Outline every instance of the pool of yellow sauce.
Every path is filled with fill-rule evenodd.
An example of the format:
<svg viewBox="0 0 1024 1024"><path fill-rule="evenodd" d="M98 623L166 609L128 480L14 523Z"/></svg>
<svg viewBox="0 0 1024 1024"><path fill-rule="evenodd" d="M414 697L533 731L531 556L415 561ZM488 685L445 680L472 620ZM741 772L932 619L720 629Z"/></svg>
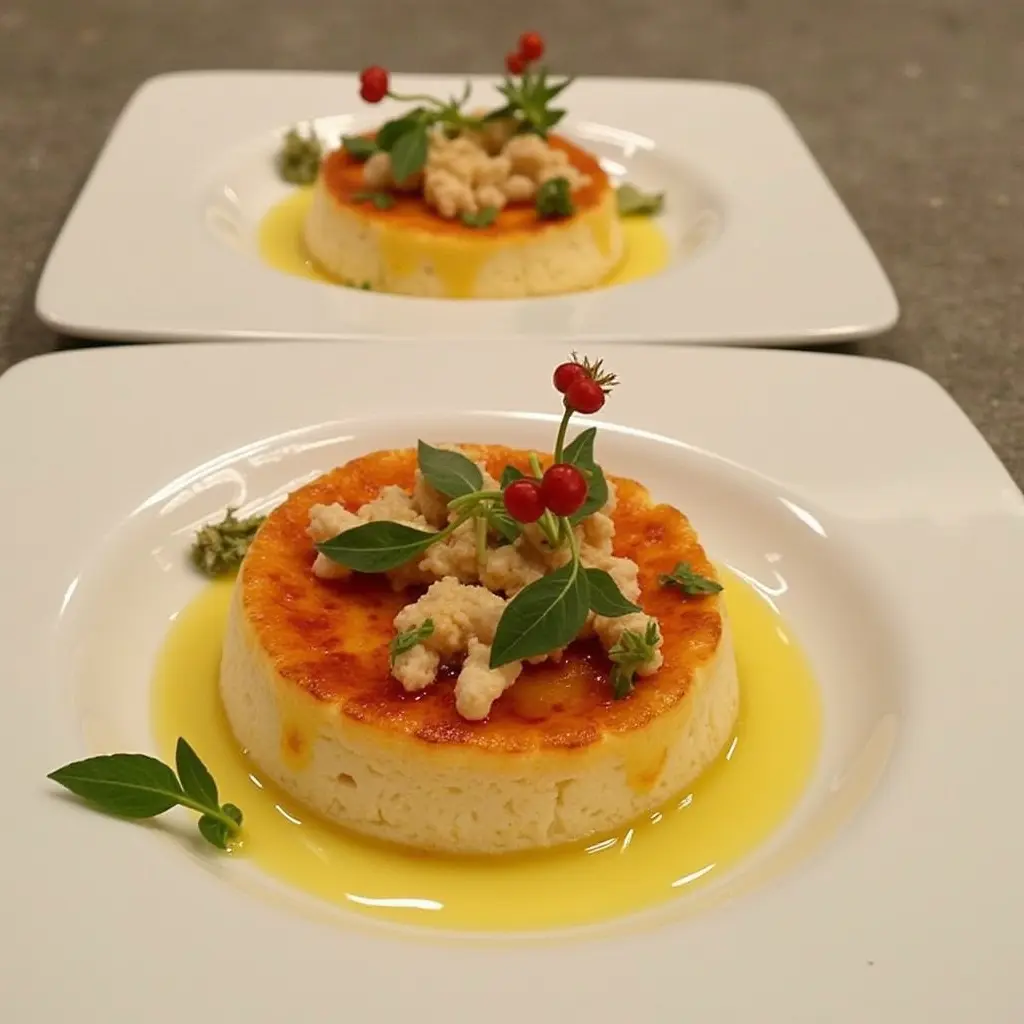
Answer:
<svg viewBox="0 0 1024 1024"><path fill-rule="evenodd" d="M575 846L535 854L463 858L412 852L358 837L316 818L266 780L247 761L231 735L218 696L219 657L232 584L215 582L177 616L160 658L155 681L155 727L161 753L170 760L178 736L185 736L205 761L220 786L221 796L244 809L244 840L234 856L246 856L271 875L313 895L367 915L394 922L460 930L508 931L573 926L605 920L677 898L750 853L788 816L813 771L819 745L820 711L818 691L804 656L777 614L750 586L725 571L727 605L733 624L741 690L741 706L735 734L717 762L687 791L633 825Z"/></svg>
<svg viewBox="0 0 1024 1024"><path fill-rule="evenodd" d="M300 188L269 210L259 226L258 246L261 259L268 265L281 272L335 285L360 286L360 282L342 282L327 274L316 265L307 252L302 237L302 226L312 198L311 188ZM599 288L620 285L658 273L669 264L668 242L654 219L647 217L628 217L622 219L625 247L625 255L616 270L604 280ZM390 258L400 261L401 253L390 253Z"/></svg>

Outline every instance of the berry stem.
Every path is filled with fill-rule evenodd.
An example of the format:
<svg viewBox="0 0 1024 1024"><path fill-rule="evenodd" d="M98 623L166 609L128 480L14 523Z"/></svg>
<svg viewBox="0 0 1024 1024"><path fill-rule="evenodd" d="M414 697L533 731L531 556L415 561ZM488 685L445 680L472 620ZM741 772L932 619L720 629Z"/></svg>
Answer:
<svg viewBox="0 0 1024 1024"><path fill-rule="evenodd" d="M442 109L446 106L443 102L432 96L421 94L401 94L390 91L386 94L388 98L401 102L424 102Z"/></svg>
<svg viewBox="0 0 1024 1024"><path fill-rule="evenodd" d="M556 521L550 510L546 510L537 523L552 549L557 549L559 545L559 535ZM540 480L543 476L543 471L538 457L535 452L531 451L529 457L531 469L536 479Z"/></svg>
<svg viewBox="0 0 1024 1024"><path fill-rule="evenodd" d="M554 458L555 463L559 463L562 461L565 438L570 419L574 411L565 401L565 408L556 439Z"/></svg>
<svg viewBox="0 0 1024 1024"><path fill-rule="evenodd" d="M474 506L480 503L501 501L503 496L501 490L481 490L463 495L448 502L448 507L450 511L457 512L469 506Z"/></svg>

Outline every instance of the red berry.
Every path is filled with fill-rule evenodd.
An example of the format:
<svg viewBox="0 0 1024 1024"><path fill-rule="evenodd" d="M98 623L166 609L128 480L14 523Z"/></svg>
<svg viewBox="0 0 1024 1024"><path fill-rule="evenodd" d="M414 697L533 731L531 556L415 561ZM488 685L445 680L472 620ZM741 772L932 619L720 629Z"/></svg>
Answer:
<svg viewBox="0 0 1024 1024"><path fill-rule="evenodd" d="M379 66L372 66L363 70L360 76L361 85L360 94L364 101L371 103L377 103L384 99L389 90L389 76L387 71Z"/></svg>
<svg viewBox="0 0 1024 1024"><path fill-rule="evenodd" d="M507 71L512 75L518 75L522 74L527 63L519 52L511 52L506 55L505 62Z"/></svg>
<svg viewBox="0 0 1024 1024"><path fill-rule="evenodd" d="M537 61L543 56L545 47L542 37L537 32L526 32L521 35L519 41L519 54L527 63Z"/></svg>
<svg viewBox="0 0 1024 1024"><path fill-rule="evenodd" d="M548 468L544 474L540 486L541 496L546 507L559 516L569 516L577 512L586 500L588 485L581 471L571 464L559 463Z"/></svg>
<svg viewBox="0 0 1024 1024"><path fill-rule="evenodd" d="M568 407L583 414L594 414L604 405L606 396L600 385L588 375L571 383L565 394L565 401Z"/></svg>
<svg viewBox="0 0 1024 1024"><path fill-rule="evenodd" d="M535 479L523 477L512 482L504 489L503 496L505 506L509 514L516 520L523 523L531 523L537 521L545 511L545 504L541 492L541 483Z"/></svg>
<svg viewBox="0 0 1024 1024"><path fill-rule="evenodd" d="M554 372L553 381L555 388L561 393L565 394L571 384L588 376L586 369L581 364L574 362L566 362L558 366Z"/></svg>

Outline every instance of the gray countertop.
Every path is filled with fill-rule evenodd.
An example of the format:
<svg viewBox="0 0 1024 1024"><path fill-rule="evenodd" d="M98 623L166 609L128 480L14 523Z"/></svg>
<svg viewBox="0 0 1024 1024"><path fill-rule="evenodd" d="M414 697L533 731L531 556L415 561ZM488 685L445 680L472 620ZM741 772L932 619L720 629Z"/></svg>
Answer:
<svg viewBox="0 0 1024 1024"><path fill-rule="evenodd" d="M837 349L902 361L926 371L948 389L989 440L1018 482L1024 481L1024 4L994 0L595 0L530 0L507 6L461 0L355 2L344 0L6 0L0 10L0 368L67 343L34 320L33 305L37 278L57 231L120 108L141 80L167 70L205 68L302 68L351 70L372 62L407 71L489 72L521 30L535 27L550 39L559 68L583 74L644 75L734 80L762 87L777 97L796 123L886 267L902 304L902 323L886 336Z"/></svg>

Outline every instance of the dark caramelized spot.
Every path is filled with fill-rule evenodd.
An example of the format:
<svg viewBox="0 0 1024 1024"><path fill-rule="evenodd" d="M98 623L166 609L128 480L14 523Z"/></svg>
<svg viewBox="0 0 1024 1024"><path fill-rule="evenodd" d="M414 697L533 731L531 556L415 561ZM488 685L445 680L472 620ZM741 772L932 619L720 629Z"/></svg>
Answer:
<svg viewBox="0 0 1024 1024"><path fill-rule="evenodd" d="M539 219L533 202L511 204L504 209L493 226L481 229L469 227L456 220L448 220L439 216L418 193L393 193L394 204L385 210L377 210L370 202L356 202L354 196L367 190L363 178L363 164L355 159L342 147L327 155L322 166L323 183L338 204L355 207L366 217L436 235L459 236L475 239L485 236L503 236L515 232L539 232L563 222ZM588 185L573 192L573 201L577 211L585 211L597 205L610 188L609 181L596 156L558 136L549 136L551 147L567 152L572 165L592 179Z"/></svg>
<svg viewBox="0 0 1024 1024"><path fill-rule="evenodd" d="M708 663L717 650L722 628L717 597L691 598L658 584L658 575L687 560L698 573L715 575L685 516L668 505L650 505L647 491L634 481L614 479L617 491L615 553L638 561L644 609L659 618L664 639L665 666L655 675L641 680L629 699L614 702L608 681L609 662L595 640L572 643L560 662L525 667L517 683L496 702L486 722L466 722L455 710L453 692L458 665L446 666L433 686L418 694L407 694L390 673L388 652L395 614L418 596L418 592L395 593L384 578L355 575L347 580L321 581L310 572L314 550L306 531L312 504L338 502L353 510L373 498L389 483L412 488L416 453L409 449L375 453L359 458L300 489L272 513L254 541L242 569L243 597L250 622L281 677L318 701L336 703L349 719L437 744L466 745L509 752L584 747L611 733L628 732L642 727L686 697L695 671ZM528 468L528 453L498 446L468 446L496 478L507 464Z"/></svg>

